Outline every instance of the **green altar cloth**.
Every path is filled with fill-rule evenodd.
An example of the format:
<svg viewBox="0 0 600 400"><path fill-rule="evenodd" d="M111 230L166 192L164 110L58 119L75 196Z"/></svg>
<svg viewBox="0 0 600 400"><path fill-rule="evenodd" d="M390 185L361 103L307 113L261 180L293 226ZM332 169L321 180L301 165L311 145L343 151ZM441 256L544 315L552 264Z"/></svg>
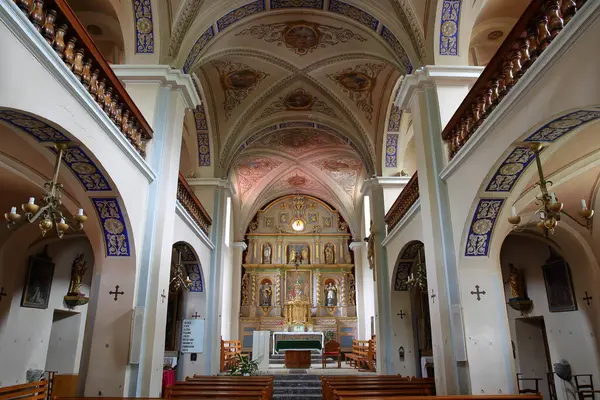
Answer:
<svg viewBox="0 0 600 400"><path fill-rule="evenodd" d="M317 340L278 340L275 346L276 351L293 349L294 350L321 350L321 342Z"/></svg>

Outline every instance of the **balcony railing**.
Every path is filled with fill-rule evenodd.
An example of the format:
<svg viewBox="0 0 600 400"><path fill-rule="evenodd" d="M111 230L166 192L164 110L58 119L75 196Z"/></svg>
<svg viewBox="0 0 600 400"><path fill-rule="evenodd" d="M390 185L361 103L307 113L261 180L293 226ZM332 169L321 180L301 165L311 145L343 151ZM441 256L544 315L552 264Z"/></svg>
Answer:
<svg viewBox="0 0 600 400"><path fill-rule="evenodd" d="M419 198L419 187L417 173L415 172L398 197L386 215L385 218L388 233L392 231L395 227L402 219Z"/></svg>
<svg viewBox="0 0 600 400"><path fill-rule="evenodd" d="M560 33L564 27L584 4L586 0L532 0L530 4L484 70L443 131L442 138L448 145L450 158L454 157L519 80L524 74L536 61L539 56Z"/></svg>
<svg viewBox="0 0 600 400"><path fill-rule="evenodd" d="M179 177L177 191L177 199L183 206L203 232L208 235L212 224L212 220L185 179L180 172Z"/></svg>
<svg viewBox="0 0 600 400"><path fill-rule="evenodd" d="M79 80L102 109L127 139L136 149L140 155L145 156L147 142L152 138L152 129L139 110L94 43L92 39L65 0L13 0L30 21L38 32L45 38L65 64Z"/></svg>

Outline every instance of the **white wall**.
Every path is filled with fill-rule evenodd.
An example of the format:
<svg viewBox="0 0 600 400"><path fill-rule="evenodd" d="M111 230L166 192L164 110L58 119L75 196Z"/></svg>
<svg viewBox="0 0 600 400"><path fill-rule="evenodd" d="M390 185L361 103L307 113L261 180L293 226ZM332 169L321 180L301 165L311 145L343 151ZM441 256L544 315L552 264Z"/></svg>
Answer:
<svg viewBox="0 0 600 400"><path fill-rule="evenodd" d="M80 353L72 350L76 349L80 342L80 337L82 333L81 325L82 315L79 313L64 312L55 310L51 330L48 347L45 369L48 371L57 371L58 374L78 374L80 358L76 356Z"/></svg>
<svg viewBox="0 0 600 400"><path fill-rule="evenodd" d="M569 263L578 307L577 311L561 312L550 312L548 304L542 269L541 267L549 257L548 243L538 239L511 235L506 238L501 251L501 259L504 281L508 279L508 264L512 263L518 268L523 270L527 286L528 297L533 301L533 310L524 317L519 312L508 307L508 312L511 336L517 347L517 372L522 372L526 378L534 373L541 378L545 378L542 371L531 371L531 361L526 354L521 354L521 347L516 342L519 338L515 323L518 318L543 317L545 322L552 365L564 359L570 362L574 374L593 374L595 378L599 377L598 353L595 339L596 333L591 323L598 317L582 298L586 289L595 282L591 265L584 252L573 244L562 240L562 249L556 249ZM558 399L573 399L573 395L568 393L562 380L556 378ZM505 285L507 299L510 298L509 286ZM541 384L547 386L546 380Z"/></svg>
<svg viewBox="0 0 600 400"><path fill-rule="evenodd" d="M69 238L51 242L48 247L48 253L55 265L48 309L25 308L20 306L23 289L28 269L29 256L41 252L44 242L30 248L26 245L39 236L39 228L34 224L25 226L11 236L0 249L0 278L8 294L0 304L0 361L0 386L12 385L25 382L26 371L30 369L45 369L54 310L67 310L62 299L67 293L72 262L79 253L84 253L88 269L82 283L82 292L89 294L94 257L89 243L85 237ZM66 366L66 373L76 373L79 369L86 315L87 306L80 306L73 311L81 315L79 327L75 333L77 337L76 346L72 347L56 360L58 366Z"/></svg>

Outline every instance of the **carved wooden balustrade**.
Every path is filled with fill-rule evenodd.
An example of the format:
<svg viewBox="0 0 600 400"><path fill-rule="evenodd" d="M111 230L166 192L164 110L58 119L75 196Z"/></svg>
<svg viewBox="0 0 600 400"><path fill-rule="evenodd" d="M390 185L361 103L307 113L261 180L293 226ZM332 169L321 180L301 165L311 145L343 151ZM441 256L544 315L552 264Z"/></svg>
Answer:
<svg viewBox="0 0 600 400"><path fill-rule="evenodd" d="M211 227L212 221L210 217L189 185L181 173L179 175L177 191L177 199L183 206L203 232L208 235Z"/></svg>
<svg viewBox="0 0 600 400"><path fill-rule="evenodd" d="M406 214L419 198L419 187L417 173L415 172L398 197L386 215L385 218L388 233L392 231L394 228Z"/></svg>
<svg viewBox="0 0 600 400"><path fill-rule="evenodd" d="M524 74L536 61L539 56L560 33L564 27L584 4L586 0L532 0L530 4L484 70L442 132L442 138L448 145L450 158L454 157Z"/></svg>
<svg viewBox="0 0 600 400"><path fill-rule="evenodd" d="M146 145L153 135L152 129L126 91L124 87L98 49L84 27L65 0L13 0L21 10L29 19L38 32L42 35L91 95L102 110L106 113L121 132L143 157L145 157Z"/></svg>

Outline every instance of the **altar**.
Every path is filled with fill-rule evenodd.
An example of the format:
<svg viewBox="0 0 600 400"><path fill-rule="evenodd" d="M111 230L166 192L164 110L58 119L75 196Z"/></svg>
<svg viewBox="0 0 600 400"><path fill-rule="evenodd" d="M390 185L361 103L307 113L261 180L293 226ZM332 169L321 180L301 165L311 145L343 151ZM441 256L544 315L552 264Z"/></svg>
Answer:
<svg viewBox="0 0 600 400"><path fill-rule="evenodd" d="M272 354L274 355L279 353L279 351L286 351L317 350L321 355L324 343L324 334L321 332L273 332L273 349Z"/></svg>

